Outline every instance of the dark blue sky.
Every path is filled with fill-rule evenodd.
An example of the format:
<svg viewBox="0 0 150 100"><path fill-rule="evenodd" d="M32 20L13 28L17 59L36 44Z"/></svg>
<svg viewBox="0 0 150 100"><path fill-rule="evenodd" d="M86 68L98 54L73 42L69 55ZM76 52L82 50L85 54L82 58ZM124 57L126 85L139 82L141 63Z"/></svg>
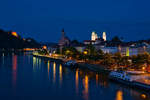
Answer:
<svg viewBox="0 0 150 100"><path fill-rule="evenodd" d="M16 31L20 34L25 37L29 36L34 38L39 41L57 42L61 35L61 29L64 28L68 37L82 41L86 39L90 39L91 31L97 31L99 35L101 32L106 31L109 39L116 35L118 35L126 40L130 40L145 39L150 38L150 11L149 13L150 8L149 3L150 5L150 0L0 0L0 28L7 30L12 30Z"/></svg>

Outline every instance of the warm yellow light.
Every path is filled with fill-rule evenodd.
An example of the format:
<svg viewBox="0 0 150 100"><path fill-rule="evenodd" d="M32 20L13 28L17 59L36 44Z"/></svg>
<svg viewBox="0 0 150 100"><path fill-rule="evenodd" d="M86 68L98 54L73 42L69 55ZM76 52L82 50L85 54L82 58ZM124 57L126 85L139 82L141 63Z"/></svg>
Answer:
<svg viewBox="0 0 150 100"><path fill-rule="evenodd" d="M140 96L144 99L147 97L145 96L147 95L143 94Z"/></svg>
<svg viewBox="0 0 150 100"><path fill-rule="evenodd" d="M86 56L88 52L86 51L84 51L84 53Z"/></svg>
<svg viewBox="0 0 150 100"><path fill-rule="evenodd" d="M77 68L75 76L76 81L75 79L76 87L76 93L78 93L78 89L79 79L79 70Z"/></svg>
<svg viewBox="0 0 150 100"><path fill-rule="evenodd" d="M54 61L53 66L53 81L55 84L56 72L56 63Z"/></svg>
<svg viewBox="0 0 150 100"><path fill-rule="evenodd" d="M145 67L142 67L142 70L145 70Z"/></svg>
<svg viewBox="0 0 150 100"><path fill-rule="evenodd" d="M43 49L47 49L47 46L43 46Z"/></svg>
<svg viewBox="0 0 150 100"><path fill-rule="evenodd" d="M68 51L67 49L66 53L70 53L69 49Z"/></svg>
<svg viewBox="0 0 150 100"><path fill-rule="evenodd" d="M89 83L88 85L89 80L87 75L85 75L85 78L83 80L83 84L84 88L83 92L83 96L85 100L88 100L88 95L89 97L88 93Z"/></svg>
<svg viewBox="0 0 150 100"><path fill-rule="evenodd" d="M88 93L88 76L86 74L85 79L85 92Z"/></svg>
<svg viewBox="0 0 150 100"><path fill-rule="evenodd" d="M96 84L98 84L98 74L96 74Z"/></svg>
<svg viewBox="0 0 150 100"><path fill-rule="evenodd" d="M60 63L59 69L59 73L60 83L61 85L62 77L62 65Z"/></svg>
<svg viewBox="0 0 150 100"><path fill-rule="evenodd" d="M25 48L22 50L27 51L34 51L36 49L32 48Z"/></svg>
<svg viewBox="0 0 150 100"><path fill-rule="evenodd" d="M123 100L123 92L119 90L118 92L117 90L116 99L117 100Z"/></svg>
<svg viewBox="0 0 150 100"><path fill-rule="evenodd" d="M16 32L12 32L11 34L16 37L18 37L18 34Z"/></svg>

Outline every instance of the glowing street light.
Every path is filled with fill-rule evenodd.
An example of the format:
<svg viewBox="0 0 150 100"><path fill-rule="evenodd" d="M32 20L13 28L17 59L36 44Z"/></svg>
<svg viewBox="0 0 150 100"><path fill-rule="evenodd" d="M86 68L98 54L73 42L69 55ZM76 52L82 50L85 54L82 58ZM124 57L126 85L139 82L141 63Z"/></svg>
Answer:
<svg viewBox="0 0 150 100"><path fill-rule="evenodd" d="M86 51L83 52L86 56L88 52Z"/></svg>

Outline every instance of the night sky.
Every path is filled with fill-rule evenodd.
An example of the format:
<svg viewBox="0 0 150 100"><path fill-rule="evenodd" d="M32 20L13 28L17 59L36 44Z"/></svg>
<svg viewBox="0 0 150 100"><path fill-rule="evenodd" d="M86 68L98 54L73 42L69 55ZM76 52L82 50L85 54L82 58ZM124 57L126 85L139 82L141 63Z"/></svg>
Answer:
<svg viewBox="0 0 150 100"><path fill-rule="evenodd" d="M77 39L81 41L89 39L92 31L96 31L100 36L104 30L107 32L108 39L110 39L117 34L120 37L124 37L124 40L128 41L131 40L147 39L150 38L150 8L149 3L150 5L150 0L0 0L0 28L6 30L12 30L17 32L21 35L25 37L32 37L39 41L50 42L57 42L61 35L61 31L63 27L66 33L69 38L73 39Z"/></svg>

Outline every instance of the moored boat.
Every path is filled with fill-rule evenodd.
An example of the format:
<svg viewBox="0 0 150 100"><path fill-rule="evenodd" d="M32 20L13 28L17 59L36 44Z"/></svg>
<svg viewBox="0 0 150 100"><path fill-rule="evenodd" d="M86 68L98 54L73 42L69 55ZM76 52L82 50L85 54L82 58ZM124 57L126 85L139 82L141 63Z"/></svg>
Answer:
<svg viewBox="0 0 150 100"><path fill-rule="evenodd" d="M144 73L146 72L140 71L112 71L111 73L110 71L109 78L112 80L114 80L120 83L122 83L128 85L132 87L134 87L150 91L150 82L149 84L150 80L150 76L148 76Z"/></svg>
<svg viewBox="0 0 150 100"><path fill-rule="evenodd" d="M74 60L70 60L64 63L64 65L68 67L76 67L78 65L76 61Z"/></svg>

